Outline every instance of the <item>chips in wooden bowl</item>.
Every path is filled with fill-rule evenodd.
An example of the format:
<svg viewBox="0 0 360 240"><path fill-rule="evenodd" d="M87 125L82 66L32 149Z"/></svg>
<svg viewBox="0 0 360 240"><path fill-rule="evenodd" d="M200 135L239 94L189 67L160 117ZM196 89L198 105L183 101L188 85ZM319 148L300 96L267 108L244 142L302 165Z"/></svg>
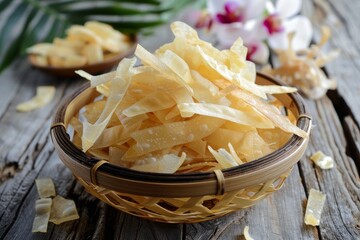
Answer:
<svg viewBox="0 0 360 240"><path fill-rule="evenodd" d="M123 58L133 53L136 43L136 39L132 36L127 36L114 29L109 25L103 23L92 21L88 21L84 26L78 25L71 26L67 31L67 35L65 39L55 38L52 43L39 43L27 49L28 57L31 64L36 67L55 75L69 77L76 77L75 71L81 68L92 74L98 74L109 70L118 63Z"/></svg>

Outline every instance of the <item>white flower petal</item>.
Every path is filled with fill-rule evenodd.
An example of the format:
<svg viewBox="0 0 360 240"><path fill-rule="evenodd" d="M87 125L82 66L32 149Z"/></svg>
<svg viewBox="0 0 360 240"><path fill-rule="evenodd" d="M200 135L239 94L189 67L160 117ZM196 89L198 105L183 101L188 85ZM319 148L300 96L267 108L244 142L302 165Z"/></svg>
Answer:
<svg viewBox="0 0 360 240"><path fill-rule="evenodd" d="M225 0L208 0L207 3L207 9L209 13L213 16L215 16L217 13L225 11L224 10L224 6L227 1Z"/></svg>
<svg viewBox="0 0 360 240"><path fill-rule="evenodd" d="M265 29L262 21L256 20L250 20L245 23L244 28L242 33L242 37L244 41L245 42L249 42L260 41L266 38L267 38L268 34L267 30Z"/></svg>
<svg viewBox="0 0 360 240"><path fill-rule="evenodd" d="M228 48L240 37L245 35L244 25L242 23L236 22L237 23L225 24L218 24L214 25L213 30L215 33L219 42L219 48Z"/></svg>
<svg viewBox="0 0 360 240"><path fill-rule="evenodd" d="M301 0L290 0L292 1L286 0L277 0L275 7L276 11L280 16L280 17L284 19L289 18L300 12L301 8L301 4L302 4Z"/></svg>
<svg viewBox="0 0 360 240"><path fill-rule="evenodd" d="M269 15L274 14L276 11L274 4L270 1L267 1L266 3L266 7L265 7L267 12L268 12Z"/></svg>
<svg viewBox="0 0 360 240"><path fill-rule="evenodd" d="M285 32L280 32L282 33L277 33L270 36L268 40L269 45L272 49L276 50L285 49L288 47L288 40L287 36Z"/></svg>
<svg viewBox="0 0 360 240"><path fill-rule="evenodd" d="M298 16L284 22L284 26L286 30L287 33L294 32L296 33L292 42L292 49L296 51L308 48L310 44L313 35L313 31L311 23L308 18L307 18L303 16Z"/></svg>
<svg viewBox="0 0 360 240"><path fill-rule="evenodd" d="M254 19L259 17L264 13L267 0L250 0L252 1L247 1L247 3L245 11L245 20Z"/></svg>
<svg viewBox="0 0 360 240"><path fill-rule="evenodd" d="M250 60L255 62L258 63L263 64L267 63L267 62L269 58L269 50L267 46L262 42L259 42L257 45L258 48L257 48L256 52L252 55Z"/></svg>
<svg viewBox="0 0 360 240"><path fill-rule="evenodd" d="M196 27L195 26L199 20L202 16L202 14L201 10L193 9L194 8L189 8L183 12L179 17L182 21L186 23L192 27Z"/></svg>

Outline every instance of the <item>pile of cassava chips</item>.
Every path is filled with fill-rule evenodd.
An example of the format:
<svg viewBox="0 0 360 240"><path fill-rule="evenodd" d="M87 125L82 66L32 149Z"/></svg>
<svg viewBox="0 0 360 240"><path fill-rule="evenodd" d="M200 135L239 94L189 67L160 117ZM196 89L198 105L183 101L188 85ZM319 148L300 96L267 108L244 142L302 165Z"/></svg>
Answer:
<svg viewBox="0 0 360 240"><path fill-rule="evenodd" d="M100 94L93 102L83 107L79 114L71 119L71 124L74 130L73 142L85 152L114 164L140 171L166 173L180 173L200 171L209 171L237 166L243 163L257 159L283 146L293 134L306 138L308 134L295 125L295 117L289 110L287 115L281 114L282 104L270 94L282 94L296 91L296 89L282 86L260 86L255 83L256 71L253 63L246 61L246 49L239 38L230 49L221 51L199 38L195 30L181 22L175 22L170 26L175 36L174 42L163 45L153 54L138 45L135 53L136 57L122 60L115 71L97 76L93 76L81 70L76 72L91 82L91 86ZM141 61L142 65L135 67L137 60Z"/></svg>
<svg viewBox="0 0 360 240"><path fill-rule="evenodd" d="M75 67L79 67L104 62L105 60L114 56L114 54L119 54L129 49L132 43L129 37L116 30L111 26L104 23L93 21L88 21L83 25L73 25L66 30L67 36L64 38L55 38L52 43L39 43L27 49L27 53L33 55L33 60L36 65L45 67L47 66L64 68Z"/></svg>

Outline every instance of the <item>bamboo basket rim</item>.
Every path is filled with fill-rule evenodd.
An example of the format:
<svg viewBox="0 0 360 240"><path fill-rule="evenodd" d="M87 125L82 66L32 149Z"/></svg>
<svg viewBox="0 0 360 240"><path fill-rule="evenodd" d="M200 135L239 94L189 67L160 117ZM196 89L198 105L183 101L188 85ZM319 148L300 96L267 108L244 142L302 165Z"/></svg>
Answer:
<svg viewBox="0 0 360 240"><path fill-rule="evenodd" d="M85 91L90 89L90 84L86 83L63 100L57 109L53 120L53 124L50 130L52 140L59 155L64 164L71 169L74 175L94 184L104 188L116 191L139 195L162 197L185 197L211 195L221 195L222 193L236 190L266 181L276 177L288 171L301 157L305 150L309 138L304 139L295 135L281 148L256 160L234 167L215 172L205 172L173 174L141 172L118 166L85 154L72 143L66 131L65 118L69 106L79 94L83 94ZM311 118L307 114L306 108L302 98L299 93L290 93L286 95L292 100L290 104L298 110L298 117L297 126L303 130L309 133L311 128ZM287 86L285 84L267 75L261 73L256 74L272 84Z"/></svg>

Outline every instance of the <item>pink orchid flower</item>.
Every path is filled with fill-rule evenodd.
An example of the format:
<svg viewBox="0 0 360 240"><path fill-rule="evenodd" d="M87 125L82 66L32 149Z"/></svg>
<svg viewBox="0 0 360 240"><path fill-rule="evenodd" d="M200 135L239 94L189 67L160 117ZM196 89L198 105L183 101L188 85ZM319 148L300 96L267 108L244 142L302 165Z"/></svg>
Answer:
<svg viewBox="0 0 360 240"><path fill-rule="evenodd" d="M300 12L302 3L301 0L294 0L290 1L286 0L277 0L275 7L271 1L268 1L266 7L269 14L263 21L262 23L266 31L269 46L273 49L288 49L288 34L295 31L295 35L292 42L292 49L296 51L300 50L307 49L311 41L312 36L313 32L311 23L305 16L297 15Z"/></svg>
<svg viewBox="0 0 360 240"><path fill-rule="evenodd" d="M269 50L263 41L265 34L257 35L252 33L259 32L252 29L257 26L255 24L262 16L265 10L266 0L240 0L236 1L212 0L208 0L207 5L207 10L214 20L211 29L215 36L218 42L219 48L227 48L231 46L233 42L237 40L240 36L244 41L244 45L248 47L248 59L259 63L263 63L267 62L269 55Z"/></svg>

